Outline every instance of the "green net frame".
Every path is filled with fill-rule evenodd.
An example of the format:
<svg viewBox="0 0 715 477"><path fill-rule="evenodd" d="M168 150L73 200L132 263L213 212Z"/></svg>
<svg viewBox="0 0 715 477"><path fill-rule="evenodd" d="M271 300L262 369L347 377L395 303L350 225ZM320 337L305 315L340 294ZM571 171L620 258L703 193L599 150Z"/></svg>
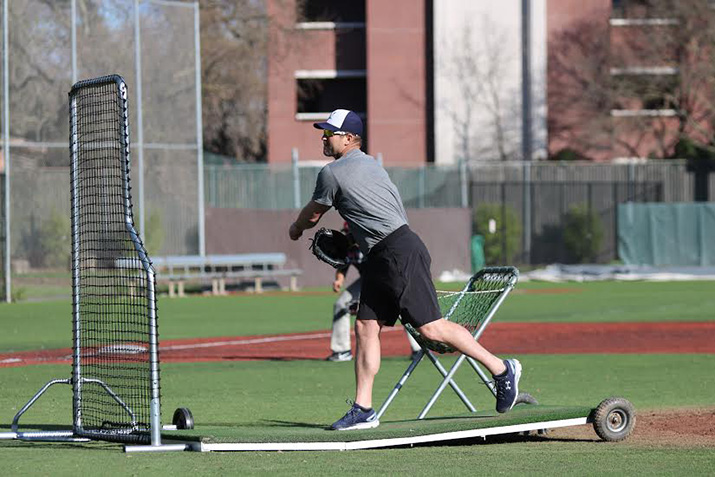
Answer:
<svg viewBox="0 0 715 477"><path fill-rule="evenodd" d="M455 322L469 330L475 340L478 340L505 299L518 282L519 271L514 267L487 267L474 274L461 291L438 291L438 300L443 318ZM412 361L377 412L378 419L383 415L417 366L425 356L429 359L442 376L442 381L418 417L418 419L423 419L447 386L450 386L470 412L476 412L475 407L453 379L454 375L465 359L493 394L496 394L495 388L487 375L475 360L465 355L460 355L448 371L434 353L448 353L456 351L446 344L427 339L408 323L404 323L405 327L423 349Z"/></svg>
<svg viewBox="0 0 715 477"><path fill-rule="evenodd" d="M513 289L518 280L518 270L513 267L491 267L482 270L470 278L465 287L460 291L437 291L439 307L443 317L463 326L473 334L486 319L490 318L503 297ZM455 352L453 348L445 344L427 339L408 323L403 325L420 345L430 350L441 354Z"/></svg>

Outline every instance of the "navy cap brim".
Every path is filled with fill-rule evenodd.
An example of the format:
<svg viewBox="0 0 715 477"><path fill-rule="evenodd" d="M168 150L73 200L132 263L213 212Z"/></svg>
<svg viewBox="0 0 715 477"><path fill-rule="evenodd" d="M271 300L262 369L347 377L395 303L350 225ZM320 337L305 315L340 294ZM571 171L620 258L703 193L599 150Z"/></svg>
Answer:
<svg viewBox="0 0 715 477"><path fill-rule="evenodd" d="M327 122L323 122L321 123L314 123L313 126L317 129L334 131L338 131L340 129L339 128Z"/></svg>

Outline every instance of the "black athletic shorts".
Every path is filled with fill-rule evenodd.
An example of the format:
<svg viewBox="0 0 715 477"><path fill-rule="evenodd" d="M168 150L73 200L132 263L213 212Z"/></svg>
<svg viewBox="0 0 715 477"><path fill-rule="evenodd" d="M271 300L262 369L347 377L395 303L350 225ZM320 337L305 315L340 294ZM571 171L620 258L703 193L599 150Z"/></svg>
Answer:
<svg viewBox="0 0 715 477"><path fill-rule="evenodd" d="M417 327L441 318L437 297L430 271L431 258L427 249L422 241L408 226L404 225L390 234L371 249L361 271L362 287L357 319L366 320L378 320L389 326L393 326L398 318Z"/></svg>

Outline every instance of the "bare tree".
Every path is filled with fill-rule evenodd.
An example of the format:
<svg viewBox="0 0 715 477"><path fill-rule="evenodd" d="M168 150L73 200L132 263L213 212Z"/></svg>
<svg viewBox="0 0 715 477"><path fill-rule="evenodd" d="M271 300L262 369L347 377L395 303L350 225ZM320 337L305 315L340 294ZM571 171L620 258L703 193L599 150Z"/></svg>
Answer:
<svg viewBox="0 0 715 477"><path fill-rule="evenodd" d="M559 33L549 47L549 130L553 149L568 147L590 157L605 158L615 155L669 157L678 141L686 136L714 146L713 129L715 121L715 11L703 0L641 0L631 3L624 13L629 19L639 20L625 26L610 26L605 23L581 22Z"/></svg>
<svg viewBox="0 0 715 477"><path fill-rule="evenodd" d="M608 25L584 21L560 33L550 45L548 57L548 100L549 106L548 125L551 144L559 144L558 148L566 146L585 155L596 154L600 151L609 150L612 133L612 123L609 113L612 108L613 98L609 88L610 80L609 68L610 64Z"/></svg>
<svg viewBox="0 0 715 477"><path fill-rule="evenodd" d="M715 11L709 2L701 0L682 0L675 2L658 0L669 7L672 16L677 20L677 24L668 35L651 34L645 43L650 46L648 53L655 55L662 50L668 52L677 67L676 87L665 99L677 113L678 127L676 141L687 136L710 146L715 146L715 138L713 134L715 127Z"/></svg>
<svg viewBox="0 0 715 477"><path fill-rule="evenodd" d="M210 2L202 2L201 7L204 142L206 149L216 153L231 156L240 161L257 161L265 159L267 106L266 57L268 18L262 2L247 0L215 0Z"/></svg>
<svg viewBox="0 0 715 477"><path fill-rule="evenodd" d="M12 28L9 28L10 70L9 69L10 108L12 115L10 130L11 138L29 141L56 141L66 139L67 117L66 94L70 76L66 69L69 62L69 52L66 47L69 42L69 30L58 22L51 20L62 18L64 9L62 5L46 1L39 2L9 2L9 15ZM40 15L49 20L44 22L36 21Z"/></svg>
<svg viewBox="0 0 715 477"><path fill-rule="evenodd" d="M495 156L502 161L516 158L518 154L518 146L513 139L520 125L519 116L518 90L505 92L505 79L509 73L509 65L517 60L504 51L504 46L507 42L506 33L497 31L485 16L479 29L481 34L477 36L470 23L465 22L456 41L446 47L446 51L452 52L441 64L440 69L446 81L450 82L458 98L436 105L445 111L452 121L456 134L460 141L459 147L466 161L476 157Z"/></svg>

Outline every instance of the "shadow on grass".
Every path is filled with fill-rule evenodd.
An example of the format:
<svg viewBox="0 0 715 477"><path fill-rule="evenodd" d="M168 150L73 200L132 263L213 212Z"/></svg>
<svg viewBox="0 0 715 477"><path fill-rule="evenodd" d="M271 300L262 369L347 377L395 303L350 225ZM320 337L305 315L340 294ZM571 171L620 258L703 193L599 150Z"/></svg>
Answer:
<svg viewBox="0 0 715 477"><path fill-rule="evenodd" d="M38 449L67 449L76 450L105 451L109 450L114 451L121 450L122 444L96 441L90 442L67 442L45 441L17 440L0 440L0 448L13 448L18 449L20 448L29 449L33 448Z"/></svg>
<svg viewBox="0 0 715 477"><path fill-rule="evenodd" d="M263 428L267 427L288 428L321 429L328 429L329 426L322 424L274 420L264 420L266 419L255 422L229 423L223 422L202 422L200 427L207 428L215 427L241 429L239 428Z"/></svg>
<svg viewBox="0 0 715 477"><path fill-rule="evenodd" d="M468 421L479 421L487 419L493 419L499 416L499 414L495 413L494 414L482 415L475 416L475 415L448 416L432 417L427 417L422 419L418 419L390 420L391 421L383 420L379 421L383 424L394 424L413 423L426 422L424 423L447 421L457 421L461 420Z"/></svg>
<svg viewBox="0 0 715 477"><path fill-rule="evenodd" d="M274 420L263 420L261 421L272 427L300 428L313 429L328 429L329 426L322 424L309 423Z"/></svg>
<svg viewBox="0 0 715 477"><path fill-rule="evenodd" d="M50 424L24 423L20 423L18 427L18 431L22 432L26 432L30 431L32 432L43 431L68 431L72 430L72 424ZM0 432L11 432L11 423L0 423Z"/></svg>
<svg viewBox="0 0 715 477"><path fill-rule="evenodd" d="M115 450L119 444L103 441L79 442L52 440L22 439L0 439L0 448L39 448L50 449L87 449L96 451L99 450L103 451L108 449ZM57 431L72 431L72 425L42 424L31 423L18 426L18 432ZM11 424L0 424L0 433L5 432L11 432Z"/></svg>
<svg viewBox="0 0 715 477"><path fill-rule="evenodd" d="M538 442L545 443L598 443L603 442L599 439L571 438L554 438L547 435L521 434L506 434L485 437L477 437L435 442L429 442L405 446L406 447L447 447L477 445L495 445L513 443L534 443Z"/></svg>

